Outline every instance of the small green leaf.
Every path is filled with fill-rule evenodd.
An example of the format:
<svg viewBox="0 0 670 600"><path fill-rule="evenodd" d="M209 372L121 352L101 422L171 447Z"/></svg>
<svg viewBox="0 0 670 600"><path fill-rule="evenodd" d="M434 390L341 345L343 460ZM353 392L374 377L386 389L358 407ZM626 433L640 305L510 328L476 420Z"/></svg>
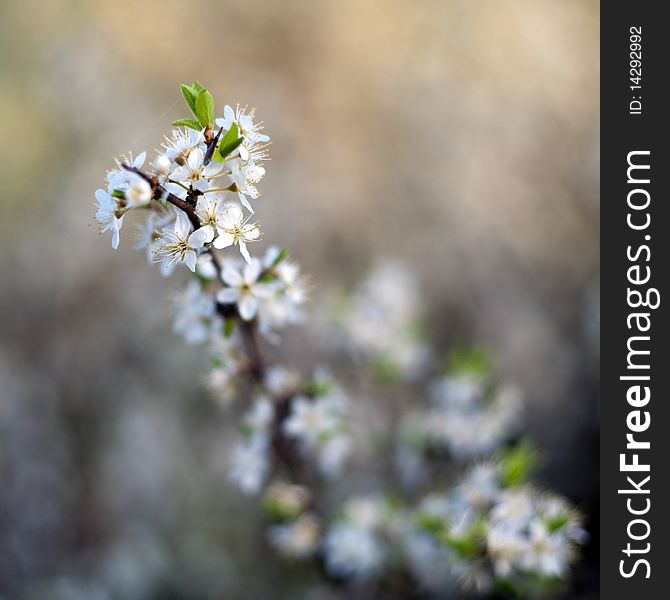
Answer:
<svg viewBox="0 0 670 600"><path fill-rule="evenodd" d="M188 118L184 118L173 122L171 126L180 127L187 127L193 129L197 131L201 131L202 127L200 126L199 122L193 119Z"/></svg>
<svg viewBox="0 0 670 600"><path fill-rule="evenodd" d="M402 372L396 363L392 361L388 355L380 354L374 358L372 365L372 370L376 380L381 384L388 385L397 383L402 380Z"/></svg>
<svg viewBox="0 0 670 600"><path fill-rule="evenodd" d="M539 459L537 450L530 442L523 440L515 446L500 453L501 459L501 476L503 487L508 488L518 487L526 483L538 466Z"/></svg>
<svg viewBox="0 0 670 600"><path fill-rule="evenodd" d="M115 189L111 194L111 196L115 198L124 199L125 197L125 195L123 191L118 189Z"/></svg>
<svg viewBox="0 0 670 600"><path fill-rule="evenodd" d="M272 265L273 268L277 266L286 259L288 255L287 251L283 248L281 248L277 256L273 262Z"/></svg>
<svg viewBox="0 0 670 600"><path fill-rule="evenodd" d="M564 528L570 521L570 515L566 512L561 512L561 513L553 517L546 522L547 527L552 534Z"/></svg>
<svg viewBox="0 0 670 600"><path fill-rule="evenodd" d="M197 92L194 91L193 88L185 84L181 84L180 87L183 96L187 104L194 116L196 115L196 103Z"/></svg>
<svg viewBox="0 0 670 600"><path fill-rule="evenodd" d="M206 90L206 89L200 82L196 81L194 81L191 87L193 91L195 96L196 96L202 91Z"/></svg>
<svg viewBox="0 0 670 600"><path fill-rule="evenodd" d="M417 526L422 530L436 535L441 533L444 529L445 525L442 519L436 516L423 512L419 512L416 516Z"/></svg>
<svg viewBox="0 0 670 600"><path fill-rule="evenodd" d="M235 329L236 325L236 321L233 319L228 319L225 321L224 328L224 336L225 338L229 338L233 333Z"/></svg>
<svg viewBox="0 0 670 600"><path fill-rule="evenodd" d="M254 431L253 432L253 427L247 423L242 423L239 427L240 433L246 438L250 438L252 435Z"/></svg>
<svg viewBox="0 0 670 600"><path fill-rule="evenodd" d="M213 97L209 91L204 89L199 92L195 101L196 115L200 123L203 128L214 124L214 101Z"/></svg>
<svg viewBox="0 0 670 600"><path fill-rule="evenodd" d="M239 132L237 124L233 123L229 131L224 136L219 145L219 155L222 159L226 159L242 142L244 140L243 136L239 136Z"/></svg>
<svg viewBox="0 0 670 600"><path fill-rule="evenodd" d="M462 375L466 374L478 378L483 379L490 375L493 369L491 359L489 353L482 348L474 348L466 349L457 347L450 352L447 358L447 369L451 375Z"/></svg>

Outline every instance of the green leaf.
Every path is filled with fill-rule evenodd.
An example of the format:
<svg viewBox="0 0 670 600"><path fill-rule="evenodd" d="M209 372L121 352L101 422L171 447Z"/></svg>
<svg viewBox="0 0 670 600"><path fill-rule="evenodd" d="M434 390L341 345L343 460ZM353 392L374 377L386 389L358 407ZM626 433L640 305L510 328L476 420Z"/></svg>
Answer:
<svg viewBox="0 0 670 600"><path fill-rule="evenodd" d="M447 370L454 375L462 375L466 374L477 378L484 379L490 375L493 369L491 359L489 353L485 350L481 348L474 348L468 349L460 348L456 348L449 353L447 360Z"/></svg>
<svg viewBox="0 0 670 600"><path fill-rule="evenodd" d="M553 533L562 529L570 522L570 515L566 512L562 512L557 515L553 517L546 522L547 527L551 533Z"/></svg>
<svg viewBox="0 0 670 600"><path fill-rule="evenodd" d="M203 88L198 94L195 101L196 116L203 128L214 124L214 101L213 97L209 91Z"/></svg>
<svg viewBox="0 0 670 600"><path fill-rule="evenodd" d="M396 363L388 356L383 354L379 354L374 359L372 363L372 370L376 380L381 384L386 385L395 384L402 380L402 372Z"/></svg>
<svg viewBox="0 0 670 600"><path fill-rule="evenodd" d="M236 325L236 321L233 319L228 319L225 321L224 328L224 336L225 338L229 338L231 336L235 329Z"/></svg>
<svg viewBox="0 0 670 600"><path fill-rule="evenodd" d="M187 104L194 116L196 115L196 103L197 92L194 91L193 88L185 84L181 84L180 87L183 96Z"/></svg>
<svg viewBox="0 0 670 600"><path fill-rule="evenodd" d="M286 259L288 255L287 251L283 248L281 248L277 256L274 260L272 264L273 268L277 266Z"/></svg>
<svg viewBox="0 0 670 600"><path fill-rule="evenodd" d="M417 526L422 530L437 535L443 532L445 525L442 519L436 516L423 512L419 512L416 516Z"/></svg>
<svg viewBox="0 0 670 600"><path fill-rule="evenodd" d="M508 488L518 487L528 482L532 474L537 468L539 460L538 453L535 447L526 440L520 442L515 446L500 453L502 459L501 466L501 476L503 487Z"/></svg>
<svg viewBox="0 0 670 600"><path fill-rule="evenodd" d="M202 91L206 90L206 89L200 82L196 81L194 81L191 87L193 91L195 96L196 96Z"/></svg>
<svg viewBox="0 0 670 600"><path fill-rule="evenodd" d="M237 124L233 123L229 131L225 134L220 143L219 148L219 155L221 159L225 159L241 144L244 139L244 136L239 136L239 132Z"/></svg>
<svg viewBox="0 0 670 600"><path fill-rule="evenodd" d="M111 193L111 195L112 197L121 199L125 199L125 194L122 190L116 189Z"/></svg>
<svg viewBox="0 0 670 600"><path fill-rule="evenodd" d="M202 127L201 127L199 122L194 119L184 118L173 122L171 126L182 127L187 127L193 129L197 131L201 131Z"/></svg>
<svg viewBox="0 0 670 600"><path fill-rule="evenodd" d="M303 385L303 393L308 396L314 398L326 396L331 392L332 386L330 382L326 380L320 380L316 378L312 378L305 381Z"/></svg>

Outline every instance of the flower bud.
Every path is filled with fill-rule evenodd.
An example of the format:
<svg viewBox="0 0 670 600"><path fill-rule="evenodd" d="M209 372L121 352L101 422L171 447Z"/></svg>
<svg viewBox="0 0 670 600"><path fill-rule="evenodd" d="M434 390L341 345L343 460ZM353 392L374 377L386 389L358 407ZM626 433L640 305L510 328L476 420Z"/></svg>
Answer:
<svg viewBox="0 0 670 600"><path fill-rule="evenodd" d="M126 200L131 208L147 204L152 199L152 190L150 184L144 179L138 176L135 176L130 179L128 187L125 193Z"/></svg>
<svg viewBox="0 0 670 600"><path fill-rule="evenodd" d="M154 163L154 167L157 174L165 176L169 175L171 168L171 162L169 158L164 154L157 157Z"/></svg>

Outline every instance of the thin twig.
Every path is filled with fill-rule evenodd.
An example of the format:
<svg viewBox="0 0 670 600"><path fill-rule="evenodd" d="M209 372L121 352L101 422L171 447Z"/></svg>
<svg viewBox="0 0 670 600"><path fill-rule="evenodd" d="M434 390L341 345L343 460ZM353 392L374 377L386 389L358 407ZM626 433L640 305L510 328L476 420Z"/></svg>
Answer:
<svg viewBox="0 0 670 600"><path fill-rule="evenodd" d="M188 202L169 192L165 188L159 184L157 176L151 177L139 169L135 167L122 163L122 167L128 171L134 173L148 182L152 189L153 198L157 200L163 198L170 203L185 212L195 230L202 226L193 206Z"/></svg>

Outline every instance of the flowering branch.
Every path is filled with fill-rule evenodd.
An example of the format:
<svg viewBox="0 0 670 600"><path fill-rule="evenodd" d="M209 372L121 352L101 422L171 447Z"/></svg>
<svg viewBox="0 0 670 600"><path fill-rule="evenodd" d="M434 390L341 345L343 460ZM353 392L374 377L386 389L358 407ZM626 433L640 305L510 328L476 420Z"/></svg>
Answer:
<svg viewBox="0 0 670 600"><path fill-rule="evenodd" d="M270 247L262 257L252 257L248 247L261 237L251 203L259 197L257 186L264 176L269 140L253 111L225 106L222 118L215 118L214 98L200 83L180 87L193 118L180 119L153 162L145 166L146 154L125 157L107 174L106 189L96 190L97 218L103 232L111 232L113 249L118 247L125 216L139 207L147 217L139 244L167 276L182 264L195 275L175 300L175 328L190 344L206 344L212 367L208 386L226 403L233 403L240 387L250 393L237 442L232 446L230 478L246 493L261 494L271 525L267 534L273 547L294 558L311 557L324 567L327 576L367 590L378 584L387 597L404 597L420 588L447 589L456 581L469 581L476 591L487 593L498 584L522 596L532 593L535 583L559 582L576 556L576 545L585 541L580 515L560 497L540 494L528 483L536 455L527 444L501 451L514 435L522 404L515 388L495 384L489 363L476 353L459 355L450 365L450 374L431 385L432 406L402 418L395 450L403 487L395 499L382 493L348 499L333 515L326 512L321 481L340 475L353 448L349 401L330 373L322 369L307 379L280 365L266 364L258 338L278 344L281 328L300 322L307 288L297 265L288 259L285 251ZM416 334L414 307L419 296L408 276L396 267L374 273L358 293L345 319L346 340L359 359L370 359L381 379L400 385L426 374L431 354ZM430 474L435 459L488 459L470 468L450 492L435 490Z"/></svg>
<svg viewBox="0 0 670 600"><path fill-rule="evenodd" d="M197 216L193 205L187 201L180 198L174 194L166 191L159 183L158 177L154 176L150 177L138 168L129 165L121 162L121 166L126 170L139 176L151 186L153 200L164 199L176 207L182 210L188 217L195 230L201 227L200 222Z"/></svg>

